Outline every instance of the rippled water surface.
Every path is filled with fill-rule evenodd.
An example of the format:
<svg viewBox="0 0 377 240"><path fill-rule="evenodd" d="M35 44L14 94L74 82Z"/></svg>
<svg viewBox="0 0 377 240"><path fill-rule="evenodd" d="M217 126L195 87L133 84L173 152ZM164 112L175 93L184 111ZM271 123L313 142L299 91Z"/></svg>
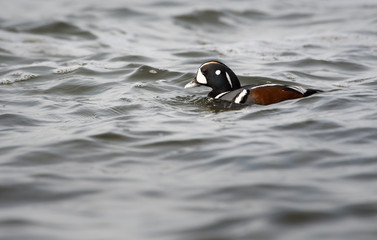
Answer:
<svg viewBox="0 0 377 240"><path fill-rule="evenodd" d="M248 0L225 1L132 1L15 0L1 1L0 22L0 239L8 240L103 239L219 240L254 239L377 239L377 13L377 1L298 1ZM194 77L199 65L210 58L223 61L239 75L242 84L283 83L322 89L324 93L267 106L253 106L237 109L223 109L213 106L205 99L208 88L183 89L184 85Z"/></svg>

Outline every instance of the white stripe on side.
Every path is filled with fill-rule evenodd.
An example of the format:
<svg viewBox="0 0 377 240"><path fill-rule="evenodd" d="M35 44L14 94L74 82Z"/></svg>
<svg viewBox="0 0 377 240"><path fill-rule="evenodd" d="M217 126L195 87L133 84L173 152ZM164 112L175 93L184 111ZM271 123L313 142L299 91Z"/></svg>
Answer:
<svg viewBox="0 0 377 240"><path fill-rule="evenodd" d="M287 86L287 87L297 91L303 94L305 94L307 90L305 88L298 86Z"/></svg>
<svg viewBox="0 0 377 240"><path fill-rule="evenodd" d="M234 102L238 104L241 103L245 96L248 94L248 90L245 89L241 91L237 96L234 101Z"/></svg>
<svg viewBox="0 0 377 240"><path fill-rule="evenodd" d="M265 87L274 87L279 86L283 86L285 85L275 84L262 84L264 85L260 85L252 87L251 89L255 89Z"/></svg>
<svg viewBox="0 0 377 240"><path fill-rule="evenodd" d="M284 87L289 88L296 91L302 93L300 94L305 94L307 90L305 88L298 86L287 85L275 84L262 84L264 85L259 85L251 88L251 89L255 89L265 87Z"/></svg>

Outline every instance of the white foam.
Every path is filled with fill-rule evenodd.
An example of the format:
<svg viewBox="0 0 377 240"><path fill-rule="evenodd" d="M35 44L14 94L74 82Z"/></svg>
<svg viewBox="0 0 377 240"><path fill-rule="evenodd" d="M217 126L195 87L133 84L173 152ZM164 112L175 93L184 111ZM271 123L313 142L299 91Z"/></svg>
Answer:
<svg viewBox="0 0 377 240"><path fill-rule="evenodd" d="M76 71L77 69L81 68L81 65L73 65L71 66L63 67L53 70L53 73L60 74L64 74Z"/></svg>
<svg viewBox="0 0 377 240"><path fill-rule="evenodd" d="M26 81L37 77L39 75L30 73L19 71L15 71L17 72L13 72L6 75L5 78L1 79L0 80L0 85L12 84L13 83L22 81Z"/></svg>

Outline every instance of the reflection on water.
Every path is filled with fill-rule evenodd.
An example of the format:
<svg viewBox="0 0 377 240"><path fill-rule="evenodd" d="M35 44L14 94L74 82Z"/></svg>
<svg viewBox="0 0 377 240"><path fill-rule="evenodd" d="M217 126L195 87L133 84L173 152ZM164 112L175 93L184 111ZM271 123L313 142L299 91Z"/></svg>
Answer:
<svg viewBox="0 0 377 240"><path fill-rule="evenodd" d="M49 2L16 0L3 3L0 13L0 231L2 239L118 239L210 239L376 239L375 222L377 216L376 183L377 178L376 145L377 138L375 96L377 78L374 70L377 62L375 1L258 1L252 2L244 0L188 3L184 1L53 1ZM226 63L238 74L242 84L284 83L323 89L325 93L268 106L256 106L228 109L208 101L206 88L183 89L184 85L194 77L199 65L208 59L218 59Z"/></svg>

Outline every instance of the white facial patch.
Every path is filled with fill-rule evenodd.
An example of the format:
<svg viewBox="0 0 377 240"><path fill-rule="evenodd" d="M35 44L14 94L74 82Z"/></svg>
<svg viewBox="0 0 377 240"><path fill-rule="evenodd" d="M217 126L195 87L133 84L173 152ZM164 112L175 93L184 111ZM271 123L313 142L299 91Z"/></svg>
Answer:
<svg viewBox="0 0 377 240"><path fill-rule="evenodd" d="M226 77L231 87L232 89L233 87L232 82L228 73L226 71Z"/></svg>
<svg viewBox="0 0 377 240"><path fill-rule="evenodd" d="M207 80L205 76L202 74L201 69L199 69L196 77L196 81L201 84L205 85L207 84Z"/></svg>
<svg viewBox="0 0 377 240"><path fill-rule="evenodd" d="M218 75L222 74L221 73L221 70L216 70L215 74Z"/></svg>

